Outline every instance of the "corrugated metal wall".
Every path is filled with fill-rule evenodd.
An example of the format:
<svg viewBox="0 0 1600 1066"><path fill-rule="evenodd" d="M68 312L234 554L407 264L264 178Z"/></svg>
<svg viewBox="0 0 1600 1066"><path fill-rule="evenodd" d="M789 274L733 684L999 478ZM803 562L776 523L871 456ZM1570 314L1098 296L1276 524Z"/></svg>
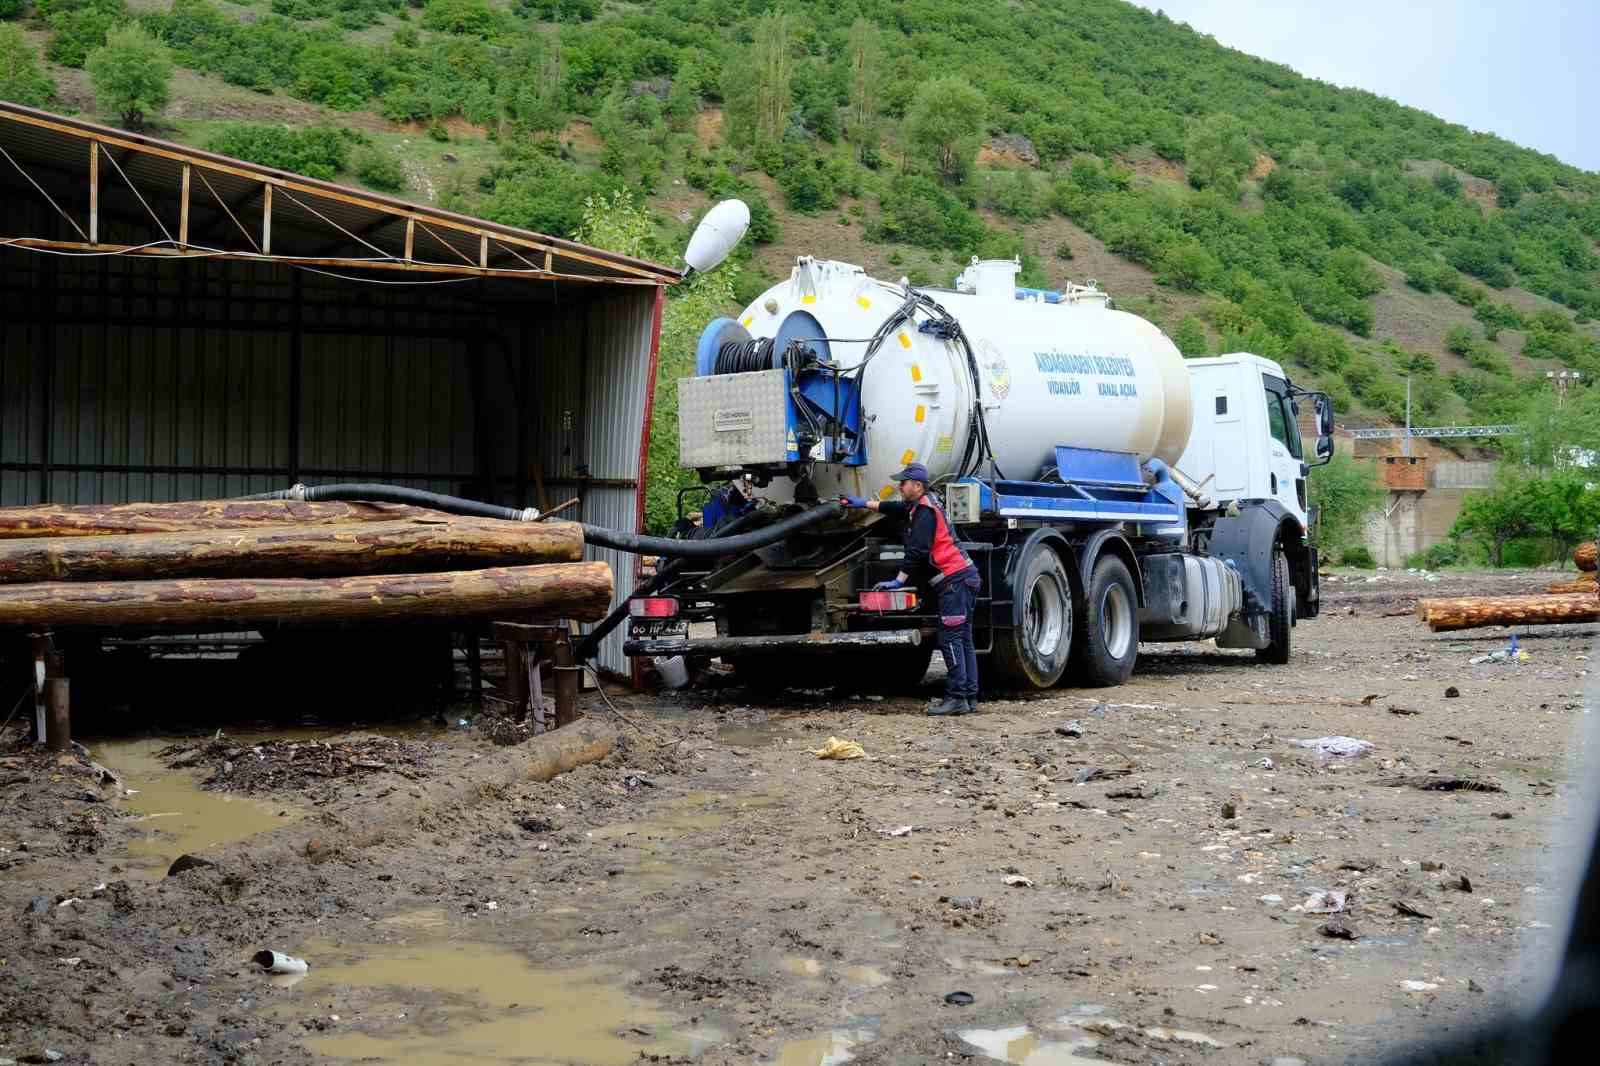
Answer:
<svg viewBox="0 0 1600 1066"><path fill-rule="evenodd" d="M656 294L655 288L473 282L416 288L348 283L272 265L162 262L132 258L68 259L0 249L0 505L166 500L241 495L304 481L382 480L521 505L533 503L537 461L550 503L581 495L583 520L636 530L638 457L648 389ZM599 552L612 564L621 597L633 589L634 557ZM605 644L600 665L626 673L619 634Z"/></svg>

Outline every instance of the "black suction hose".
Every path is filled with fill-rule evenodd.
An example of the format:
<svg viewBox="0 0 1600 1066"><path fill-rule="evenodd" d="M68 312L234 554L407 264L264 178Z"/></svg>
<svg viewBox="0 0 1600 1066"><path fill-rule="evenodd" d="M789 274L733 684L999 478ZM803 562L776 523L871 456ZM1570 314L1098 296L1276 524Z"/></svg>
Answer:
<svg viewBox="0 0 1600 1066"><path fill-rule="evenodd" d="M583 523L585 542L629 553L658 555L672 558L709 559L768 546L802 530L839 516L844 506L834 500L786 518L761 529L731 536L688 540L634 534ZM245 499L292 499L310 501L344 501L407 504L462 515L516 521L531 521L538 517L537 510L511 508L399 486L357 483L303 487L252 496Z"/></svg>
<svg viewBox="0 0 1600 1066"><path fill-rule="evenodd" d="M629 606L626 600L621 603L604 619L590 630L576 648L576 656L579 661L585 661L596 655L600 643L629 615ZM636 597L651 595L676 575L686 561L682 556L669 560L657 568L656 573L636 587L632 595ZM697 539L707 540L734 536L766 515L761 510L752 510L721 524L714 530Z"/></svg>

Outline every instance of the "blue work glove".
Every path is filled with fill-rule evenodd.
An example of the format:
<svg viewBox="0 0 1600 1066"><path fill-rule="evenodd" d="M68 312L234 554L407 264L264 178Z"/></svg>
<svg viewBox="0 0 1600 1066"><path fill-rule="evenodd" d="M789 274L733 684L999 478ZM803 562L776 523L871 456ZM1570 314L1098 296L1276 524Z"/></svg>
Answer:
<svg viewBox="0 0 1600 1066"><path fill-rule="evenodd" d="M863 497L851 495L840 495L839 500L845 507L855 509L863 509L867 507L867 500Z"/></svg>
<svg viewBox="0 0 1600 1066"><path fill-rule="evenodd" d="M874 587L874 591L881 591L896 590L905 587L905 583L897 578L878 582Z"/></svg>

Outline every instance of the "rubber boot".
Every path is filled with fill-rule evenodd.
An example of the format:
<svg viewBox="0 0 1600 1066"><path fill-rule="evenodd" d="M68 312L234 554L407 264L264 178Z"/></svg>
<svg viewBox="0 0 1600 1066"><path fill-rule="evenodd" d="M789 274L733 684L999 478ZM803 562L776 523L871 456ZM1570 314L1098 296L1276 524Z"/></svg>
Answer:
<svg viewBox="0 0 1600 1066"><path fill-rule="evenodd" d="M931 707L926 713L931 716L957 716L969 713L967 701L963 697L953 696L947 696Z"/></svg>

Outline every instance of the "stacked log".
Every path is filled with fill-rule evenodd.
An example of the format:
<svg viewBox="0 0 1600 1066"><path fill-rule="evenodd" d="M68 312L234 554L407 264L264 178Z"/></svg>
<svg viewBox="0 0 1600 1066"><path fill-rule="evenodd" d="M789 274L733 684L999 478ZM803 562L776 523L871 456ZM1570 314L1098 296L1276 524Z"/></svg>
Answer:
<svg viewBox="0 0 1600 1066"><path fill-rule="evenodd" d="M47 505L0 508L0 539L242 529L266 525L325 525L431 516L439 520L450 517L418 507L383 504L331 502L221 500L105 505Z"/></svg>
<svg viewBox="0 0 1600 1066"><path fill-rule="evenodd" d="M584 563L582 525L571 522L519 522L454 516L419 508L369 504L283 501L198 501L190 503L0 509L0 628L256 628L277 624L352 624L417 619L543 617L593 621L605 616L612 596L612 574L606 563Z"/></svg>
<svg viewBox="0 0 1600 1066"><path fill-rule="evenodd" d="M1418 600L1416 608L1418 616L1434 633L1489 626L1534 625L1595 622L1600 620L1600 597L1589 595L1538 595Z"/></svg>
<svg viewBox="0 0 1600 1066"><path fill-rule="evenodd" d="M1579 570L1595 573L1600 565L1600 542L1592 541L1578 545L1574 552L1573 561Z"/></svg>
<svg viewBox="0 0 1600 1066"><path fill-rule="evenodd" d="M606 615L612 593L611 567L602 561L435 573L311 579L214 579L105 582L56 582L0 587L0 626L111 628L177 628L305 623L336 624L398 621L420 618L506 617L534 613L596 622Z"/></svg>
<svg viewBox="0 0 1600 1066"><path fill-rule="evenodd" d="M1600 584L1596 580L1595 573L1586 573L1574 579L1550 584L1546 586L1544 591L1548 594L1579 594L1586 593L1590 595L1600 594Z"/></svg>
<svg viewBox="0 0 1600 1066"><path fill-rule="evenodd" d="M189 577L329 576L394 573L549 562L572 562L583 558L582 525L570 522L530 523L436 515L348 524L293 525L102 536L52 536L0 540L0 584L48 581L107 581Z"/></svg>

